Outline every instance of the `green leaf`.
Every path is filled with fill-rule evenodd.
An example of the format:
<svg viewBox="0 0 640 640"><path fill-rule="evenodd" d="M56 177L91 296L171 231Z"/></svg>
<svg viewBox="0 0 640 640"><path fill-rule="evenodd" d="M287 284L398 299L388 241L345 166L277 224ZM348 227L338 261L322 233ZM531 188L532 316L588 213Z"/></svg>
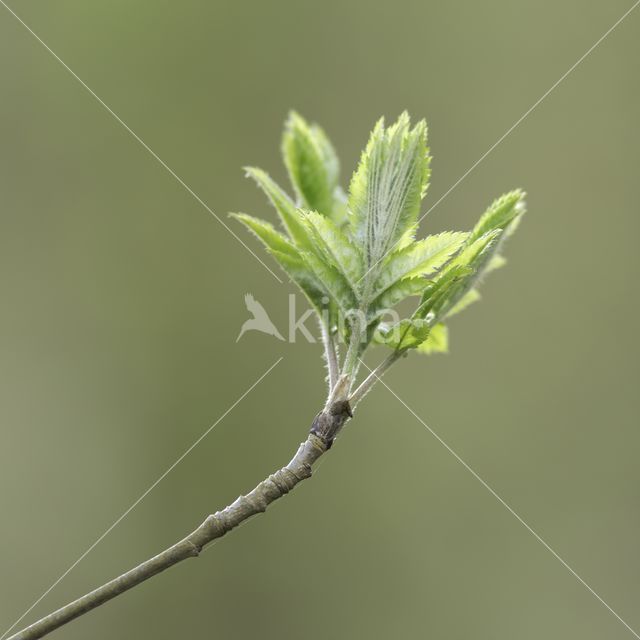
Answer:
<svg viewBox="0 0 640 640"><path fill-rule="evenodd" d="M525 212L525 208L524 201L525 193L518 189L503 195L494 201L484 213L472 231L468 240L469 244L473 243L477 239L489 232L498 229L505 229Z"/></svg>
<svg viewBox="0 0 640 640"><path fill-rule="evenodd" d="M348 212L347 197L342 188L339 185L334 192L334 206L332 215L332 219L336 225L342 228L346 231L348 228Z"/></svg>
<svg viewBox="0 0 640 640"><path fill-rule="evenodd" d="M304 252L302 256L305 262L309 267L325 291L327 296L335 302L342 313L346 315L357 307L357 302L354 293L346 280L337 267L325 261L320 257L314 253L308 252Z"/></svg>
<svg viewBox="0 0 640 640"><path fill-rule="evenodd" d="M394 325L389 326L386 322L380 324L374 336L375 342L388 346L394 349L404 350L417 347L426 340L430 331L430 327L427 321L420 319L404 319Z"/></svg>
<svg viewBox="0 0 640 640"><path fill-rule="evenodd" d="M422 354L443 353L448 353L448 329L444 324L440 323L433 326L426 340L417 347L417 352Z"/></svg>
<svg viewBox="0 0 640 640"><path fill-rule="evenodd" d="M271 251L272 255L291 279L301 290L307 298L314 309L320 314L327 309L329 302L323 287L301 256L297 256L285 253L280 253L276 251Z"/></svg>
<svg viewBox="0 0 640 640"><path fill-rule="evenodd" d="M468 246L450 263L442 277L447 277L446 271L462 269L466 270L466 274L451 279L449 274L449 282L441 289L437 303L433 304L430 310L436 319L443 317L471 290L478 281L487 265L497 250L502 233L502 229L496 229L485 234Z"/></svg>
<svg viewBox="0 0 640 640"><path fill-rule="evenodd" d="M400 280L386 290L374 300L370 306L372 314L376 314L386 309L390 309L403 300L409 297L423 294L427 281L423 278L418 276L416 277L411 277Z"/></svg>
<svg viewBox="0 0 640 640"><path fill-rule="evenodd" d="M415 242L402 249L394 251L383 262L381 272L375 284L373 297L376 297L398 281L406 277L422 275L427 276L439 269L451 259L461 247L468 234L456 232L447 232L436 235L430 236L420 241Z"/></svg>
<svg viewBox="0 0 640 640"><path fill-rule="evenodd" d="M324 288L314 273L313 269L309 266L293 244L284 236L277 231L268 223L248 215L240 213L229 214L246 226L266 247L270 253L289 277L298 285L313 306L319 313L327 307L328 299Z"/></svg>
<svg viewBox="0 0 640 640"><path fill-rule="evenodd" d="M442 308L450 295L464 279L473 274L473 269L464 265L454 265L446 268L444 272L435 280L428 282L423 290L420 304L412 316L418 318L429 318L432 324L438 310Z"/></svg>
<svg viewBox="0 0 640 640"><path fill-rule="evenodd" d="M488 232L479 238L472 240L468 240L465 247L451 263L451 266L468 266L475 269L479 266L480 262L493 255L493 253L489 254L489 249L495 246L502 233L502 229L496 229Z"/></svg>
<svg viewBox="0 0 640 640"><path fill-rule="evenodd" d="M319 249L324 260L336 266L347 281L352 290L356 292L358 283L363 274L362 257L357 247L344 232L331 220L315 212L307 212L305 216L305 222L308 226L309 236L314 239L315 247Z"/></svg>
<svg viewBox="0 0 640 640"><path fill-rule="evenodd" d="M338 185L339 163L333 147L322 129L316 125L310 125L297 113L291 112L286 123L282 144L283 157L293 186L301 206L308 209L316 210L325 215L331 216L334 208L334 194Z"/></svg>
<svg viewBox="0 0 640 640"><path fill-rule="evenodd" d="M313 244L313 251L300 253L296 247L283 235L277 231L268 223L245 214L231 214L257 236L293 281L300 287L314 307L319 311L327 307L331 300L345 314L356 308L357 302L353 291L345 277L337 266L325 258L318 244Z"/></svg>
<svg viewBox="0 0 640 640"><path fill-rule="evenodd" d="M243 213L232 213L229 215L244 224L270 251L276 251L284 254L297 256L298 252L295 246L282 234L275 230L271 224L259 219Z"/></svg>
<svg viewBox="0 0 640 640"><path fill-rule="evenodd" d="M426 190L429 176L429 157L426 142L426 123L422 120L411 130L408 114L403 113L395 124L385 129L382 119L376 124L350 185L349 205L352 234L363 251L365 269L372 272L370 279L374 280L380 268L379 262L388 252L396 247L397 243L413 233L419 213L421 200Z"/></svg>
<svg viewBox="0 0 640 640"><path fill-rule="evenodd" d="M482 271L482 267L491 256L490 252L494 249L502 230L497 230L487 234L474 242L452 260L432 282L426 283L420 304L414 313L412 317L426 318L433 325L446 315L465 295L474 285Z"/></svg>
<svg viewBox="0 0 640 640"><path fill-rule="evenodd" d="M318 124L312 124L310 128L311 135L315 141L322 157L323 163L327 176L327 180L329 187L332 191L331 195L334 196L334 192L338 186L340 170L340 165L338 157L332 144L323 129Z"/></svg>
<svg viewBox="0 0 640 640"><path fill-rule="evenodd" d="M506 261L498 252L505 238L513 232L525 212L524 191L515 190L496 199L482 216L468 238L463 249L444 270L445 273L459 267L468 268L471 272L442 288L440 292L438 301L431 305L429 312L434 319L448 317L461 311L480 297L474 288L483 276L504 265Z"/></svg>
<svg viewBox="0 0 640 640"><path fill-rule="evenodd" d="M504 265L505 259L497 253L504 238L511 233L524 213L524 192L517 190L504 195L495 201L483 215L457 255L446 265L431 284L427 285L420 305L413 316L428 318L432 324L461 311L479 298L479 294L475 288L482 276Z"/></svg>
<svg viewBox="0 0 640 640"><path fill-rule="evenodd" d="M246 175L255 180L258 185L265 193L276 210L285 228L296 245L302 250L311 249L311 244L301 214L287 194L273 181L267 173L260 169L252 167L246 167Z"/></svg>

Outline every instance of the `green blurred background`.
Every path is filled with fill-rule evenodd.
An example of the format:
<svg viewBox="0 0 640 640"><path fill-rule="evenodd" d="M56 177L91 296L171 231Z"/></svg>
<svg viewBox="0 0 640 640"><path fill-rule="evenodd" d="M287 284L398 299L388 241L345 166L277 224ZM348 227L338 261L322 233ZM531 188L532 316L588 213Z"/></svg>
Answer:
<svg viewBox="0 0 640 640"><path fill-rule="evenodd" d="M323 400L324 386L319 345L283 343L255 332L234 343L246 313L242 295L252 291L285 331L290 283L281 285L117 123L6 9L0 5L0 483L0 634L280 357L284 359L24 620L33 620L160 550L288 460ZM451 355L410 359L389 374L387 383L432 428L635 629L640 629L639 485L637 289L640 9L636 10L427 217L422 232L469 227L494 196L516 186L527 188L530 213L506 251L510 263L484 286L484 300L451 323ZM394 118L402 109L428 119L434 163L429 207L631 6L627 1L349 2L32 2L13 0L12 9L220 216L233 209L274 218L258 190L242 176L242 165L260 165L284 182L278 147L282 123L290 107L323 124L341 153L345 184L376 117ZM622 639L634 636L382 386L369 395L312 481L212 549L57 632L64 638L327 638ZM259 247L235 222L227 222L254 251Z"/></svg>

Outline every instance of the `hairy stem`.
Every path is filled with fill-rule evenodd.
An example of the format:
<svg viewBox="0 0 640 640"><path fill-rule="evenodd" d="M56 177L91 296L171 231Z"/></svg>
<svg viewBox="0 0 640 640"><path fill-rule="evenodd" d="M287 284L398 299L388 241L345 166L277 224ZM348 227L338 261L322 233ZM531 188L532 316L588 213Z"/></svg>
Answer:
<svg viewBox="0 0 640 640"><path fill-rule="evenodd" d="M339 371L339 365L335 341L325 324L321 322L321 329L326 361L329 375L329 387L330 393L334 389L338 379Z"/></svg>
<svg viewBox="0 0 640 640"><path fill-rule="evenodd" d="M288 464L265 479L246 495L241 496L228 506L205 519L203 523L187 536L161 553L54 612L7 639L12 640L36 640L176 564L189 558L197 557L204 547L214 540L221 537L252 516L264 512L269 504L287 494L301 481L311 476L313 464L328 450L341 427L352 414L346 400L335 404L319 413L315 418L309 435Z"/></svg>
<svg viewBox="0 0 640 640"><path fill-rule="evenodd" d="M347 351L344 359L342 371L344 375L348 376L352 384L356 376L359 365L359 357L362 345L363 335L366 330L366 309L360 308L353 316L351 323L351 334Z"/></svg>
<svg viewBox="0 0 640 640"><path fill-rule="evenodd" d="M351 395L349 399L350 406L354 408L359 403L375 384L393 364L406 353L402 351L394 351L374 369L370 371L369 375L365 379Z"/></svg>

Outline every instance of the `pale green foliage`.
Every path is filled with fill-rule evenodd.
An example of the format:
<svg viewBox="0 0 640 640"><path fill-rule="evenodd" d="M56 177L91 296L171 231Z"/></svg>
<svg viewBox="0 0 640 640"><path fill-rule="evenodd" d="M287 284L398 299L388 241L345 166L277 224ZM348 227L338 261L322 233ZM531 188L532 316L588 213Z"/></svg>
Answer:
<svg viewBox="0 0 640 640"><path fill-rule="evenodd" d="M402 349L415 348L425 341L429 335L431 328L427 320L419 318L413 318L402 320L396 324L391 326L381 323L378 327L374 337L375 341L386 345L396 349Z"/></svg>
<svg viewBox="0 0 640 640"><path fill-rule="evenodd" d="M412 349L424 354L448 351L448 331L444 322L480 298L477 288L483 276L506 263L500 252L506 238L513 232L525 210L523 191L514 190L493 201L470 232L446 232L415 240L422 199L426 193L430 172L426 123L420 120L412 129L408 114L403 113L394 124L386 128L383 119L376 124L351 180L347 199L339 186L339 164L334 148L321 128L292 112L287 121L281 147L295 196L295 202L262 170L248 167L247 174L256 181L278 213L285 233L276 230L272 225L245 214L232 214L255 234L293 281L301 288L331 334L341 329L345 340L357 329L364 337L360 352L371 342L387 346L399 353ZM386 311L410 297L417 297L414 314L392 326L381 321ZM339 315L350 318L353 311L366 318L365 327L338 321Z"/></svg>
<svg viewBox="0 0 640 640"><path fill-rule="evenodd" d="M336 191L338 187L339 163L336 153L326 135L318 125L310 125L296 113L292 111L286 123L282 146L284 160L300 206L306 209L317 210L327 216L332 216L334 209Z"/></svg>
<svg viewBox="0 0 640 640"><path fill-rule="evenodd" d="M294 256L298 256L298 252L296 248L284 235L279 232L269 223L246 214L240 213L234 213L230 215L246 225L267 248L271 252L276 252Z"/></svg>
<svg viewBox="0 0 640 640"><path fill-rule="evenodd" d="M381 269L374 285L372 296L376 297L398 282L412 276L426 276L431 275L444 265L461 247L468 235L464 233L444 232L410 244L389 254L381 263Z"/></svg>
<svg viewBox="0 0 640 640"><path fill-rule="evenodd" d="M337 267L341 274L347 281L354 294L358 289L358 281L362 273L362 256L346 232L339 227L330 219L315 212L310 212L305 215L305 222L309 237L313 240L314 244L320 251L324 260Z"/></svg>
<svg viewBox="0 0 640 640"><path fill-rule="evenodd" d="M499 228L506 229L518 217L524 212L523 200L524 194L522 190L515 190L502 196L493 202L477 223L470 235L469 241L472 242L488 232Z"/></svg>
<svg viewBox="0 0 640 640"><path fill-rule="evenodd" d="M431 331L429 334L428 338L417 347L417 351L424 354L441 353L448 353L448 327L440 322L432 327Z"/></svg>
<svg viewBox="0 0 640 640"><path fill-rule="evenodd" d="M374 280L383 267L381 263L388 253L396 248L399 241L413 236L419 214L421 200L426 191L429 177L429 159L426 143L426 123L422 120L411 130L408 113L404 112L393 126L385 128L382 118L375 126L350 185L348 204L350 214L349 221L352 235L363 251L367 282Z"/></svg>
<svg viewBox="0 0 640 640"><path fill-rule="evenodd" d="M253 178L265 193L276 210L285 228L292 239L298 246L309 248L307 235L304 229L302 214L289 197L264 171L249 166L246 170L248 176Z"/></svg>

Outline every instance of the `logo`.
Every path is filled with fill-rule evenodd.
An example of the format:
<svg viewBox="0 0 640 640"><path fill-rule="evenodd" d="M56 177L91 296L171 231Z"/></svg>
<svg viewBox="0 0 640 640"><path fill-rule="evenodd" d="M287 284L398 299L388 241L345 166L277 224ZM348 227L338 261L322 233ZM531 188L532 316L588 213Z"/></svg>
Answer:
<svg viewBox="0 0 640 640"><path fill-rule="evenodd" d="M248 293L244 296L245 307L252 317L244 322L236 340L236 344L246 332L257 331L276 338L281 341L285 341L285 339L273 322L262 304L256 300L252 294ZM297 335L301 334L308 343L318 343L319 337L314 335L304 323L314 316L313 310L308 308L298 314L295 294L288 294L288 336L286 340L290 343L295 343ZM356 317L362 323L367 322L367 318L362 317L362 311L354 309L338 315L334 328L338 336L342 336ZM400 321L398 313L395 309L379 309L376 315L380 327L390 328L398 325ZM329 323L328 315L323 311L322 319L325 325ZM326 303L328 299L322 299Z"/></svg>
<svg viewBox="0 0 640 640"><path fill-rule="evenodd" d="M245 321L236 340L236 344L246 331L258 331L275 337L284 342L284 338L280 333L271 320L263 306L254 298L252 294L248 293L244 297L246 308L253 317Z"/></svg>

